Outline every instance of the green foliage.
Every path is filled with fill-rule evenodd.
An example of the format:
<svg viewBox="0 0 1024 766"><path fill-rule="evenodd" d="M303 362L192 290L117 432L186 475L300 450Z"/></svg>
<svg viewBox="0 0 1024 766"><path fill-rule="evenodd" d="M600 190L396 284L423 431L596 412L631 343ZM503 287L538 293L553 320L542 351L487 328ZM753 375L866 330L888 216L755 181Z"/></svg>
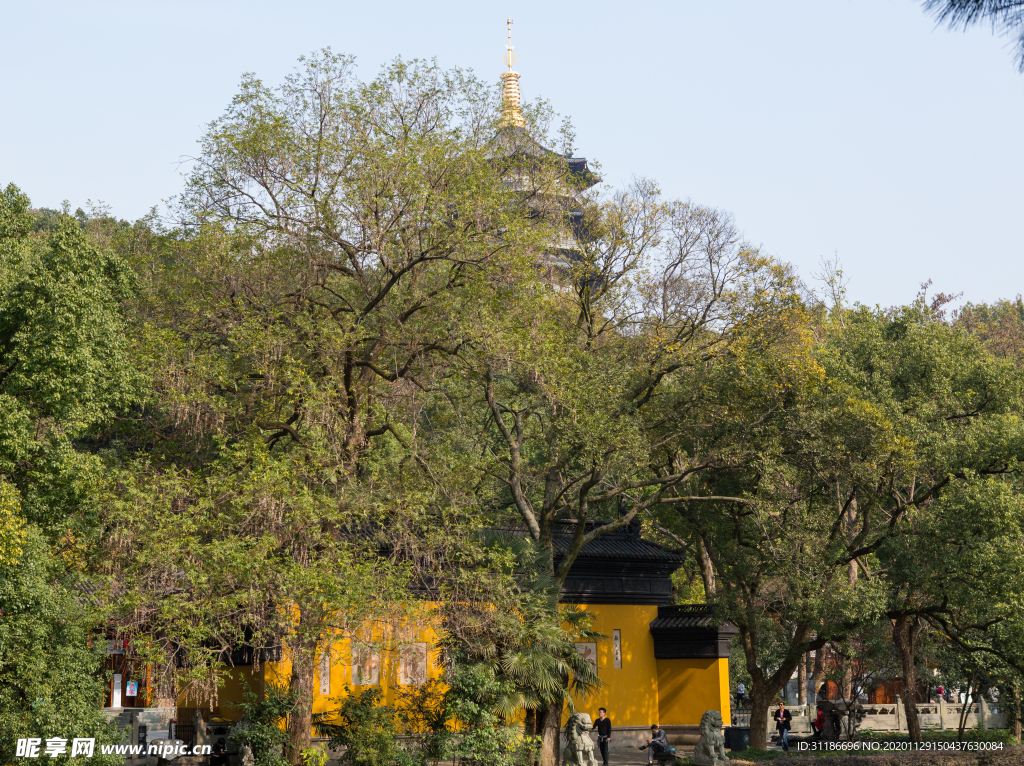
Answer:
<svg viewBox="0 0 1024 766"><path fill-rule="evenodd" d="M536 737L523 737L520 727L505 720L500 713L504 701L512 692L511 683L481 666L455 663L445 675L443 685L433 681L421 689L403 694L396 706L384 705L380 689L348 690L338 709L314 716L314 725L319 735L330 737L330 747L345 747L340 762L354 766L420 766L429 761L488 763L497 766L525 766L533 762L538 742ZM399 733L407 737L403 744L396 739Z"/></svg>
<svg viewBox="0 0 1024 766"><path fill-rule="evenodd" d="M21 507L20 498L17 491L12 485L0 481L0 566L14 566L20 560L26 535L25 522L20 513Z"/></svg>
<svg viewBox="0 0 1024 766"><path fill-rule="evenodd" d="M922 301L890 313L838 306L826 316L809 312L790 342L752 348L711 373L704 387L705 415L690 442L676 443L682 454L712 464L715 469L696 473L669 497L661 522L681 539L700 539L719 583L715 600L722 614L738 625L755 703L777 694L806 650L858 634L860 626L922 603L896 582L912 575L933 583L935 621L965 626L984 624L983 611L1014 634L1017 576L1010 551L1017 550L1020 510L1007 483L1024 455L1024 427L1020 421L1021 381L1012 364L992 357L970 334L942 322ZM957 532L952 526L966 517L979 520ZM967 594L974 583L995 598ZM976 575L991 568L996 577L989 583ZM665 463L682 459L667 451ZM943 531L925 532L931 524L939 524Z"/></svg>
<svg viewBox="0 0 1024 766"><path fill-rule="evenodd" d="M395 62L369 82L356 78L351 59L324 51L310 56L276 89L246 75L225 114L210 126L178 211L190 226L169 232L150 221L116 233L115 240L136 269L141 289L133 306L141 324L133 348L152 385L146 404L119 432L118 453L110 455L118 485L103 521L114 531L106 573L120 591L108 595L122 628L156 665L179 668L199 693L208 692L230 645L282 643L293 658L290 688L303 692L290 725L289 759L294 765L307 742L315 658L337 636L372 634L376 625L416 621L407 586L423 546L439 547L463 534L464 524L412 441L423 411L415 396L459 343L452 314L493 301L495 281L508 293L551 229L498 174L489 145L497 119L488 86L466 73L422 62Z"/></svg>
<svg viewBox="0 0 1024 766"><path fill-rule="evenodd" d="M539 744L539 738L532 736L522 736L520 728L502 716L505 702L515 691L512 682L497 675L486 667L455 663L452 670L444 677L450 688L445 696L445 711L455 724L454 729L443 740L438 754L444 759L493 764L497 766L519 766L533 763Z"/></svg>
<svg viewBox="0 0 1024 766"><path fill-rule="evenodd" d="M1019 294L1014 301L1004 300L989 304L967 303L956 312L955 324L964 328L973 335L979 338L988 350L998 357L1012 360L1020 368L1024 363L1024 301Z"/></svg>
<svg viewBox="0 0 1024 766"><path fill-rule="evenodd" d="M740 637L737 635L732 637L730 644L731 655L729 659L729 676L730 692L735 693L738 683L743 683L748 694L751 687L751 678L746 666L746 660Z"/></svg>
<svg viewBox="0 0 1024 766"><path fill-rule="evenodd" d="M430 679L426 683L396 690L396 702L395 707L399 734L412 739L428 758L435 759L439 757L441 741L448 730L450 715L447 705L448 692L447 673L444 680Z"/></svg>
<svg viewBox="0 0 1024 766"><path fill-rule="evenodd" d="M708 596L703 582L700 576L699 567L696 566L691 557L686 557L683 566L674 572L672 576L674 603L679 604L704 604L708 602Z"/></svg>
<svg viewBox="0 0 1024 766"><path fill-rule="evenodd" d="M115 766L124 758L100 755L100 745L119 742L121 735L100 709L108 678L104 673L105 641L90 641L94 617L83 608L81 592L76 592L62 565L50 555L46 541L37 528L29 526L18 561L0 561L0 762L13 764L16 739L27 737L96 738L95 756L89 762L102 766ZM56 760L69 760L66 755Z"/></svg>
<svg viewBox="0 0 1024 766"><path fill-rule="evenodd" d="M282 766L288 762L283 756L283 748L287 741L287 734L281 725L295 708L296 694L283 687L268 682L262 695L246 688L244 701L236 705L242 715L242 723L233 730L231 737L238 745L247 744L252 750L256 766Z"/></svg>
<svg viewBox="0 0 1024 766"><path fill-rule="evenodd" d="M97 502L104 486L101 462L91 453L101 428L139 399L139 381L129 358L122 302L131 295L134 280L123 262L107 250L94 247L77 220L63 214L36 228L27 197L11 184L0 193L0 525L0 733L0 760L9 760L16 738L28 736L95 737L98 744L117 741L119 736L98 710L104 691L102 642L88 643L100 620L87 607L79 574L95 552ZM95 761L118 761L97 755Z"/></svg>
<svg viewBox="0 0 1024 766"><path fill-rule="evenodd" d="M470 729L493 727L505 722L502 713L508 712L508 707L503 700L514 693L514 685L509 679L503 678L485 666L465 663L456 661L445 675L445 681L449 687L445 697L445 711L449 717L453 717Z"/></svg>
<svg viewBox="0 0 1024 766"><path fill-rule="evenodd" d="M325 748L312 746L302 750L301 753L305 766L327 766L329 755Z"/></svg>
<svg viewBox="0 0 1024 766"><path fill-rule="evenodd" d="M96 490L99 465L78 450L78 443L139 399L139 380L129 359L122 302L131 295L133 278L125 263L110 252L94 248L77 222L65 215L48 231L35 236L27 198L11 184L0 196L0 425L0 472L20 488L26 517L56 535L73 526L76 539L93 528L75 521Z"/></svg>
<svg viewBox="0 0 1024 766"><path fill-rule="evenodd" d="M315 718L314 725L320 736L329 736L329 747L334 748L345 747L339 761L346 766L412 766L422 761L417 754L402 747L397 740L398 730L398 715L396 709L383 703L381 688L367 687L360 690L353 689L345 685L346 695L340 698L341 705L336 711Z"/></svg>
<svg viewBox="0 0 1024 766"><path fill-rule="evenodd" d="M479 583L487 588L475 591L472 611L457 603L445 611L452 637L445 649L454 668L450 682L460 690L458 699L470 701L502 720L510 720L523 708L534 711L555 705L560 711L563 702L573 706L573 696L584 697L602 685L593 665L579 654L574 641L606 638L590 628L591 615L571 605L558 605L556 588L545 568L543 550L526 538L494 532L486 535L484 549L492 556L488 560L494 579L480 578Z"/></svg>
<svg viewBox="0 0 1024 766"><path fill-rule="evenodd" d="M1 624L16 646L48 636L82 668L92 656L75 652L86 619L35 622L18 593L80 614L62 567L100 575L96 595L142 659L211 695L231 648L283 645L293 661L288 693L274 687L242 704L258 766L317 765L323 755L308 749L315 659L341 636L400 645L387 626L417 623L410 583L426 588L444 626L448 690L431 683L388 707L375 688L352 692L332 714L312 718L352 766L389 766L447 757L504 765L531 759L534 745L510 724L525 709L527 731L557 732L563 705L601 685L573 642L594 638L586 611L557 603L561 586L582 546L629 523L670 538L690 556L676 583L679 601L709 601L739 628L732 681L743 678L761 705L779 691L806 650L830 642L848 657L881 665L889 619L917 619L931 627L920 640L952 673L997 685L1015 683L1024 651L1024 506L1018 474L1024 452L1022 302L966 307L951 325L923 300L890 312L843 306L840 284L830 309L804 305L794 273L742 242L728 214L664 198L649 180L612 195L569 176L564 155L545 150L545 109L527 110L527 129L502 128L491 88L465 72L398 60L367 82L355 77L352 59L322 50L274 88L247 74L225 114L210 125L177 211L188 226L168 230L152 215L130 226L104 213L36 211L14 185L0 192L0 559L14 603ZM23 672L2 655L12 686L0 694L18 727L34 715L14 690L54 675L54 658L39 649ZM569 233L566 207L582 219Z"/></svg>

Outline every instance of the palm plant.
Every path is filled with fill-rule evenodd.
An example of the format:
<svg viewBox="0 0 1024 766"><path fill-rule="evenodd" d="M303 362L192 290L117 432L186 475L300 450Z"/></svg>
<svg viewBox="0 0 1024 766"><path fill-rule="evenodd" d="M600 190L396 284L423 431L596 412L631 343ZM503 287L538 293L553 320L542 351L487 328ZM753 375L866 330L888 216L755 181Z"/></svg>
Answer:
<svg viewBox="0 0 1024 766"><path fill-rule="evenodd" d="M575 641L605 638L590 627L590 614L574 605L558 605L558 588L541 563L540 553L528 539L504 532L491 531L485 536L484 546L492 551L500 551L512 587L496 599L496 607L480 605L487 616L475 630L460 629L457 638L450 638L445 648L450 667L461 667L477 675L493 678L496 683L488 684L486 697L476 700L507 721L525 710L527 734L539 733L538 712L557 707L559 720L565 703L574 712L573 697L586 696L601 686L596 667L576 650Z"/></svg>

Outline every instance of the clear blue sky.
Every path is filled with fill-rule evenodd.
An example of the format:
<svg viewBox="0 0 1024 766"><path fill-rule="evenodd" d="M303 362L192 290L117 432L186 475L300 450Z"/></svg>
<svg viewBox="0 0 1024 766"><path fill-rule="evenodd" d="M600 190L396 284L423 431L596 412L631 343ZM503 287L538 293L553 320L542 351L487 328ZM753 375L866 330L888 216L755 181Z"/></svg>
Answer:
<svg viewBox="0 0 1024 766"><path fill-rule="evenodd" d="M103 199L119 217L135 218L181 189L179 158L193 153L205 124L222 113L246 70L277 83L300 55L325 46L357 56L364 77L394 57L437 57L444 66L461 65L495 81L502 68L506 16L512 15L524 99L545 96L577 125L577 153L600 161L606 180L621 185L634 175L657 178L667 194L730 210L748 239L810 275L821 257L838 253L851 280L850 297L872 305L911 301L920 282L931 277L940 291L964 291L967 300L992 300L1024 292L1024 76L1017 73L1007 42L981 27L966 34L937 28L915 0L706 0L590 2L489 0L416 2L114 1L7 3L0 34L0 183L15 182L41 207Z"/></svg>

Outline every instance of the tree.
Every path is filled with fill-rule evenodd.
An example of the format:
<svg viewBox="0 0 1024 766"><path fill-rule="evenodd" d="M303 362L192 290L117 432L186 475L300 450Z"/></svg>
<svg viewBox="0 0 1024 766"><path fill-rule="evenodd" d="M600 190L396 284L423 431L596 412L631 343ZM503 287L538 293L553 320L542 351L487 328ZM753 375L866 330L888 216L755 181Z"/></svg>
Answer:
<svg viewBox="0 0 1024 766"><path fill-rule="evenodd" d="M712 598L721 616L739 627L738 639L750 680L752 745L764 747L768 707L810 649L819 649L878 612L881 604L872 583L848 581L848 509L836 491L837 482L862 461L874 461L885 440L885 431L875 414L848 402L848 392L834 391L816 352L817 348L800 312L793 313L788 341L767 346L754 342L705 381L692 411L699 412L687 437L665 445L666 459L704 463L708 467L663 495L658 511L659 523L691 543L715 590Z"/></svg>
<svg viewBox="0 0 1024 766"><path fill-rule="evenodd" d="M50 231L33 234L29 199L11 184L0 195L0 441L0 474L18 487L28 520L41 525L53 539L83 544L96 531L93 499L101 465L84 442L139 399L140 382L129 360L122 302L132 293L132 277L127 265L112 253L93 247L75 220L63 215Z"/></svg>
<svg viewBox="0 0 1024 766"><path fill-rule="evenodd" d="M141 284L135 349L154 388L146 406L119 435L118 470L105 523L110 582L131 594L109 593L121 605L120 623L147 658L198 691L211 695L232 647L284 647L291 666L289 689L298 702L288 721L287 759L296 765L309 742L315 658L331 644L346 638L399 640L392 627L411 615L406 585L416 554L409 549L437 536L445 498L416 439L425 414L415 392L430 388L439 367L461 344L454 316L470 307L493 307L531 271L539 245L552 236L538 188L504 182L516 161L495 159L492 143L498 114L491 89L460 71L442 72L436 65L396 61L370 83L355 79L351 60L326 51L308 59L275 91L248 75L226 115L210 125L179 208L183 228L166 233L144 226L123 233L122 247L133 259ZM530 183L548 183L546 174L530 160Z"/></svg>
<svg viewBox="0 0 1024 766"><path fill-rule="evenodd" d="M979 338L987 349L997 357L1009 359L1015 362L1019 369L1024 362L1024 300L1018 295L1014 301L1003 300L990 304L981 304L967 303L956 312L954 323Z"/></svg>
<svg viewBox="0 0 1024 766"><path fill-rule="evenodd" d="M81 595L62 563L51 555L45 538L36 527L30 527L17 560L0 560L0 758L13 762L17 739L29 737L59 737L67 740L69 754L73 738L94 738L97 742L93 763L111 766L124 760L120 757L100 755L99 746L120 741L121 735L99 708L108 679L103 672L106 642L94 639L95 616L83 605ZM4 503L16 496L10 484L0 484L0 497Z"/></svg>
<svg viewBox="0 0 1024 766"><path fill-rule="evenodd" d="M654 184L642 181L608 198L580 196L583 220L574 250L568 254L554 286L536 285L505 298L500 315L465 314L458 337L466 339L455 360L456 368L436 403L435 428L423 430L424 443L462 444L462 470L472 468L478 482L472 496L496 524L518 526L538 547L541 569L559 590L582 547L595 538L621 528L656 503L663 490L704 467L687 461L661 463L652 448L661 440L670 439L684 404L663 393L670 381L698 376L741 343L746 323L768 325L775 308L791 299L790 278L782 267L740 243L732 220L725 214L688 203L663 203ZM544 736L543 764L553 763L563 707L559 703L538 710L538 729ZM556 561L554 535L559 528L571 531L571 545Z"/></svg>
<svg viewBox="0 0 1024 766"><path fill-rule="evenodd" d="M914 699L918 691L917 644L930 631L945 645L945 654L966 669L964 678L977 689L988 665L1003 668L1011 678L1014 665L1020 673L1021 641L1024 631L1019 615L1024 573L1019 551L1024 541L1024 505L1018 489L1001 476L968 475L961 481L951 485L923 512L910 519L906 534L889 540L879 551L879 561L888 585L893 638L901 657L909 732L914 739L920 736Z"/></svg>
<svg viewBox="0 0 1024 766"><path fill-rule="evenodd" d="M933 14L940 23L948 23L951 28L960 27L964 28L987 21L992 25L994 31L998 31L1005 35L1017 38L1015 43L1020 71L1024 72L1024 0L924 0L924 8Z"/></svg>
<svg viewBox="0 0 1024 766"><path fill-rule="evenodd" d="M719 212L687 203L662 203L653 184L640 182L629 191L587 207L580 249L566 279L568 287L542 303L523 301L507 310L501 332L479 333L461 356L467 363L466 376L478 384L475 404L489 413L475 439L489 459L478 469L497 483L493 496L484 500L522 524L544 555L543 565L560 587L583 544L626 525L655 501L662 491L701 466L654 464L651 443L665 436L667 407L662 392L668 381L684 377L727 356L749 321L788 288L787 277L773 262L741 244L731 218ZM555 568L553 537L556 527L567 522L573 530L572 544ZM587 526L590 519L603 519L610 523Z"/></svg>
<svg viewBox="0 0 1024 766"><path fill-rule="evenodd" d="M558 607L559 588L544 565L545 554L532 541L513 534L490 532L485 536L477 571L472 576L474 587L470 599L463 593L445 599L446 656L452 678L480 681L480 693L470 700L500 720L513 721L521 710L525 713L525 735L540 738L541 758L557 750L560 721L567 703L572 711L573 695L586 696L602 685L595 667L576 650L575 642L604 637L590 629L590 614L573 606Z"/></svg>
<svg viewBox="0 0 1024 766"><path fill-rule="evenodd" d="M139 399L139 382L129 362L122 302L130 296L132 281L127 266L111 252L93 247L76 220L64 215L54 217L46 228L35 233L29 199L11 184L0 195L0 524L0 734L0 756L10 760L16 739L28 736L95 737L102 745L120 738L99 710L104 684L105 641L98 640L101 618L85 594L82 577L95 551L102 470L95 448L104 428ZM99 762L119 759L95 755Z"/></svg>
<svg viewBox="0 0 1024 766"><path fill-rule="evenodd" d="M991 357L974 338L941 322L920 304L893 317L886 334L890 351L861 356L862 369L870 371L877 382L889 378L886 387L906 437L913 440L913 460L903 480L913 482L897 494L890 491L893 500L905 506L900 533L876 548L881 557L887 546L915 540L936 542L936 536L919 536L916 531L950 518L947 504L956 504L978 491L977 481L991 487L1015 471L1024 443L1020 419L1020 382L1012 365ZM920 739L915 700L914 644L924 622L930 619L919 600L923 593L906 590L893 599L888 612L893 621L893 636L904 663L905 703L911 737ZM910 567L921 575L925 561L933 561L937 566L955 568L951 562L940 562L922 552L887 559L890 579ZM943 574L933 569L937 581L953 585ZM1013 528L996 527L998 535L1011 534ZM951 515L962 520L966 506ZM997 587L994 579L986 585Z"/></svg>
<svg viewBox="0 0 1024 766"><path fill-rule="evenodd" d="M662 501L675 504L684 535L699 536L715 570L720 608L738 626L752 680L752 742L763 742L766 708L807 650L851 634L860 622L888 613L902 626L901 617L888 611L885 586L872 572L886 542L910 532L915 518L926 518L934 502L979 477L1004 475L1013 470L1024 447L1024 432L1017 416L1018 384L1012 366L994 359L966 334L939 322L921 302L890 314L843 309L824 325L814 345L788 358L741 360L717 382L717 419L705 417L688 447L716 466L666 494ZM910 699L907 714L914 734L915 709Z"/></svg>

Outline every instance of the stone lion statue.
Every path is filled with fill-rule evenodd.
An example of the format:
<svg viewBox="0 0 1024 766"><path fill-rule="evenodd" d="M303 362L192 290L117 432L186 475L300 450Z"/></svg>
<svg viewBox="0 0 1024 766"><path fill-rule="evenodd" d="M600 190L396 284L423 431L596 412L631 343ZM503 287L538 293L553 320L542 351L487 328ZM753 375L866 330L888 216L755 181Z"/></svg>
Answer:
<svg viewBox="0 0 1024 766"><path fill-rule="evenodd" d="M241 765L243 766L255 766L255 758L251 748L248 744L243 744L243 745L239 752Z"/></svg>
<svg viewBox="0 0 1024 766"><path fill-rule="evenodd" d="M693 763L703 766L718 766L729 762L725 752L724 738L721 732L723 721L721 714L718 710L708 710L703 715L699 726L700 738L696 746L693 758Z"/></svg>
<svg viewBox="0 0 1024 766"><path fill-rule="evenodd" d="M566 766L598 766L594 753L594 745L589 733L593 726L591 717L586 713L576 713L569 719L565 730L567 742L563 755L563 761Z"/></svg>

